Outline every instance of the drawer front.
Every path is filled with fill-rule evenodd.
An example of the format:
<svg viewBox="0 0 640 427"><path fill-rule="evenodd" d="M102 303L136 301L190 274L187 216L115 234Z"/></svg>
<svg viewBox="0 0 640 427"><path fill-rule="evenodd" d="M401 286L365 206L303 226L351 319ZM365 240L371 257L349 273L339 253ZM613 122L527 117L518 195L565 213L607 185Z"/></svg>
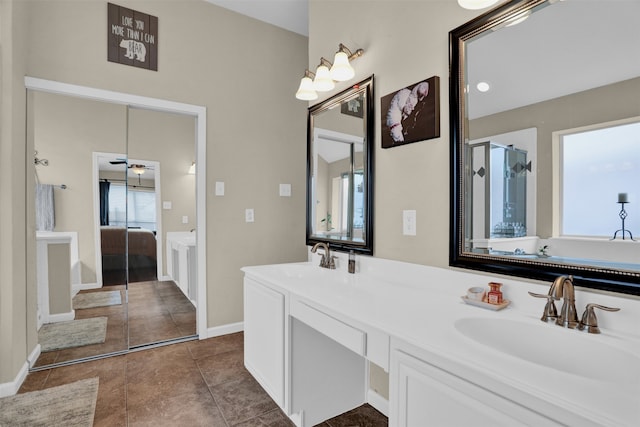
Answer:
<svg viewBox="0 0 640 427"><path fill-rule="evenodd" d="M366 333L351 326L301 301L296 300L292 300L289 314L358 354L362 356L366 356L365 352L366 346Z"/></svg>

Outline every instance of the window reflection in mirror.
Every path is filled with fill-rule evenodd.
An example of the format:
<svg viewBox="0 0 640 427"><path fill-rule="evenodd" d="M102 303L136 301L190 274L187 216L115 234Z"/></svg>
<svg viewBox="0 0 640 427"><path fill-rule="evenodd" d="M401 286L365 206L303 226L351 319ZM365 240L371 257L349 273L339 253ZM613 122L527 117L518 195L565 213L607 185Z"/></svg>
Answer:
<svg viewBox="0 0 640 427"><path fill-rule="evenodd" d="M308 172L308 197L307 243L312 244L318 241L327 241L335 249L353 249L363 253L372 253L371 219L372 157L370 130L372 123L372 108L370 104L373 77L309 109Z"/></svg>

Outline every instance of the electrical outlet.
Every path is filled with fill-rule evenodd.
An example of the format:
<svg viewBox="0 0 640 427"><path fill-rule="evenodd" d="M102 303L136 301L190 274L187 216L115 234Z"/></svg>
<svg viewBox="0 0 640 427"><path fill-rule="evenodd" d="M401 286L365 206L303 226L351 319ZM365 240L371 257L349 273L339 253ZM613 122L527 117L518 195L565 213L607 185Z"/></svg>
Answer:
<svg viewBox="0 0 640 427"><path fill-rule="evenodd" d="M163 201L162 206L164 211L165 210L171 210L172 208L172 202L170 201Z"/></svg>
<svg viewBox="0 0 640 427"><path fill-rule="evenodd" d="M188 216L182 216L182 224L188 224L189 220L188 221Z"/></svg>
<svg viewBox="0 0 640 427"><path fill-rule="evenodd" d="M245 212L245 221L249 223L250 222L254 222L254 209L246 209Z"/></svg>
<svg viewBox="0 0 640 427"><path fill-rule="evenodd" d="M403 235L415 236L417 228L416 227L416 210L403 210Z"/></svg>

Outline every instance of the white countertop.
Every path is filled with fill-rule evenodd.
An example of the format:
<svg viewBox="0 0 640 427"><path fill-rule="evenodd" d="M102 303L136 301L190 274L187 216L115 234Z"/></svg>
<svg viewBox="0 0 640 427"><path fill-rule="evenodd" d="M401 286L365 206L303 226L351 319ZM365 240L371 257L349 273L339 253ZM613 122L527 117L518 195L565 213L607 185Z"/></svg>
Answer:
<svg viewBox="0 0 640 427"><path fill-rule="evenodd" d="M579 364L581 356L570 349L547 348L547 352L556 353L558 370L506 354L466 337L455 328L455 320L467 318L491 318L522 322L541 328L549 328L549 333L581 334L579 339L614 347L640 357L640 301L636 298L620 298L616 296L576 291L576 305L580 316L587 301L623 308L617 313L597 313L602 334L596 335L542 323L539 319L546 301L529 297L527 291L546 293L549 285L497 279L503 284L504 297L512 301L510 306L500 311L493 311L465 304L460 298L470 286L485 286L493 278L477 274L359 256L359 273L349 275L340 263L337 270L320 269L316 262L246 267L242 269L246 275L305 299L338 315L380 330L391 337L423 350L442 367L494 392L509 398L523 392L528 406L555 419L555 408L561 408L591 420L597 425L638 425L640 421L640 363L628 367L629 377L621 381L608 380L606 370L611 368L605 359L601 361L602 372L592 378L567 373L562 367L574 363ZM543 339L538 345L546 348Z"/></svg>

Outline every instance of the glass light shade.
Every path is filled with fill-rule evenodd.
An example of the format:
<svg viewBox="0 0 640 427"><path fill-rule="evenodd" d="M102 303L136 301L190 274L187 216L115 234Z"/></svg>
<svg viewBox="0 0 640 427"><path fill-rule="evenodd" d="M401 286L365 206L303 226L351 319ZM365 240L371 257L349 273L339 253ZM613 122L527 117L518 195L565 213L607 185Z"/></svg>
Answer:
<svg viewBox="0 0 640 427"><path fill-rule="evenodd" d="M486 8L498 2L498 0L458 0L458 4L462 7L466 9L474 10Z"/></svg>
<svg viewBox="0 0 640 427"><path fill-rule="evenodd" d="M331 78L336 81L346 81L354 77L355 72L352 66L351 68L347 54L341 51L336 53L334 60L333 65L330 71Z"/></svg>
<svg viewBox="0 0 640 427"><path fill-rule="evenodd" d="M188 175L189 174L195 175L196 171L196 166L195 162L192 162L192 164L189 169L188 171Z"/></svg>
<svg viewBox="0 0 640 427"><path fill-rule="evenodd" d="M145 170L145 167L142 165L132 165L131 169L135 174L140 175L144 174Z"/></svg>
<svg viewBox="0 0 640 427"><path fill-rule="evenodd" d="M316 91L321 92L325 92L334 89L335 84L331 77L328 67L324 65L320 65L317 69L315 74L315 78L313 82L313 85Z"/></svg>
<svg viewBox="0 0 640 427"><path fill-rule="evenodd" d="M296 98L302 100L314 100L318 98L318 96L314 88L313 82L310 78L305 76L301 80L300 85L296 94Z"/></svg>

